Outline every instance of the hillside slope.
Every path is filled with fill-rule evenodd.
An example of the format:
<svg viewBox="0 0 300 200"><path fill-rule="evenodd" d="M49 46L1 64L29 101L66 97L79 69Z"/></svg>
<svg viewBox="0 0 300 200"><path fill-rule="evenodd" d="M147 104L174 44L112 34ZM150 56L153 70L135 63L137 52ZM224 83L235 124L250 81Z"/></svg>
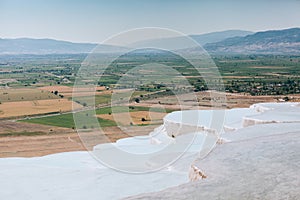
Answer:
<svg viewBox="0 0 300 200"><path fill-rule="evenodd" d="M277 30L260 32L242 37L237 37L229 38L219 42L206 44L204 47L208 52L213 53L217 53L221 54L228 53L226 54L237 53L247 54L251 53L258 54L260 53L265 54L296 54L300 53L300 28L291 28L293 29Z"/></svg>

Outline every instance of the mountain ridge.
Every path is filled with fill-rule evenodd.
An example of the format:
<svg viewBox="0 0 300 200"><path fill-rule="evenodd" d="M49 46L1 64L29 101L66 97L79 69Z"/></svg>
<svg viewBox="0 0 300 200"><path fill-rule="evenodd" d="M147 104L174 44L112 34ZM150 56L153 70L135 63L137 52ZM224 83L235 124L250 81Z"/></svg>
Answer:
<svg viewBox="0 0 300 200"><path fill-rule="evenodd" d="M0 54L50 54L71 53L69 54L76 53L87 53L97 46L96 44L88 43L75 43L67 41L58 40L45 38L41 39L26 38L6 39L4 39L0 38Z"/></svg>
<svg viewBox="0 0 300 200"><path fill-rule="evenodd" d="M213 54L300 54L300 28L296 28L294 28L279 30L272 30L257 32L256 33L240 30L231 30L195 35L190 35L190 37L203 46L206 51ZM6 39L0 38L0 54L12 54L16 55L21 54L74 54L89 53L93 51L95 47L102 50L102 52L111 52L118 51L125 48L122 47L107 45L100 45L93 43L80 43L58 40L45 38L41 39L26 38ZM167 38L138 42L139 45L143 46L147 46L147 44L156 44L154 45L164 44L175 47L182 37L174 38Z"/></svg>
<svg viewBox="0 0 300 200"><path fill-rule="evenodd" d="M260 54L258 53L265 54L296 54L300 53L300 28L291 28L289 29L277 30L273 30L257 32L253 34L242 37L236 37L228 38L219 42L206 44L204 47L208 52L212 53L225 54L227 53L232 54L236 54L240 53L245 54Z"/></svg>
<svg viewBox="0 0 300 200"><path fill-rule="evenodd" d="M30 38L16 38L14 39L0 38L0 54L69 54L90 53L96 46L98 50L97 43L79 43L60 40L45 38L38 39ZM206 42L216 42L229 37L239 35L246 35L253 32L238 30L228 30L226 31L214 32L210 33L195 35L191 35L190 37L195 40L202 45ZM144 42L146 46L150 42L150 44L157 43L155 42L161 43L160 39L157 39L156 41L141 41L141 45ZM176 37L174 42L173 39L175 38L165 38L162 42L167 42L176 43ZM115 49L113 46L107 45L109 48L108 52L113 52L114 48L117 52L120 48L115 46ZM99 48L105 48L107 46L102 45L104 46Z"/></svg>

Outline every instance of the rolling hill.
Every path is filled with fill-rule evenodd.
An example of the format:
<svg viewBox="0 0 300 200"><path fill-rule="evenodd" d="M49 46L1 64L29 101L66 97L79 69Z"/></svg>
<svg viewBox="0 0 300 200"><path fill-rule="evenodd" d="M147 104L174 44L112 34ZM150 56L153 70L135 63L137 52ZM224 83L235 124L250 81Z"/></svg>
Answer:
<svg viewBox="0 0 300 200"><path fill-rule="evenodd" d="M197 35L191 35L190 37L192 38L205 48L209 53L218 54L300 54L300 28L290 28L292 29L278 30L274 30L254 33L249 31L233 30ZM0 54L70 54L89 53L98 45L91 43L75 43L50 39L39 39L21 38L19 39L0 39ZM174 47L174 49L180 49L180 41L182 41L182 37L175 37L173 38L166 38L142 41L134 44L130 47L135 47L151 45L158 46L166 46ZM101 45L96 48L100 52L114 52L124 50L124 47L120 47L107 45Z"/></svg>
<svg viewBox="0 0 300 200"><path fill-rule="evenodd" d="M255 33L253 32L241 30L226 30L228 31L214 32L205 34L197 35L190 35L190 37L194 39L196 41L201 45L204 45L208 43L213 43L221 41L225 39L231 38L234 37L241 37L249 35Z"/></svg>
<svg viewBox="0 0 300 200"><path fill-rule="evenodd" d="M156 39L145 40L137 42L131 45L131 47L135 47L137 48L147 46L163 47L167 47L174 50L183 48L183 46L190 46L188 45L194 46L193 42L190 41L190 38L194 40L200 45L202 46L208 43L212 43L221 41L225 39L232 38L230 37L245 36L251 34L253 34L253 32L238 30L227 30L229 31L214 32L205 34L195 35L190 35L189 38L181 36L179 37L162 38Z"/></svg>
<svg viewBox="0 0 300 200"><path fill-rule="evenodd" d="M7 39L0 39L0 54L69 54L88 53L92 51L97 45L92 43L75 43L50 39L35 39L29 38ZM217 42L230 37L239 36L244 36L253 33L247 31L229 30L231 31L217 32L200 35L192 35L191 37L202 45L211 42ZM166 38L164 39L160 39L148 41L148 40L140 42L139 44L144 44L171 43L176 43L178 40L178 38ZM96 47L100 51L105 51L110 52L119 51L121 47L111 46L106 45Z"/></svg>
<svg viewBox="0 0 300 200"><path fill-rule="evenodd" d="M204 47L207 51L211 53L224 54L300 54L300 28L290 28L292 29L279 30L275 30L260 32L242 37L235 37L229 38L219 42L206 44Z"/></svg>
<svg viewBox="0 0 300 200"><path fill-rule="evenodd" d="M63 54L67 53L72 54L83 53L87 53L91 51L96 45L97 44L83 43L75 43L50 39L38 39L24 38L21 38L17 39L0 39L0 54Z"/></svg>

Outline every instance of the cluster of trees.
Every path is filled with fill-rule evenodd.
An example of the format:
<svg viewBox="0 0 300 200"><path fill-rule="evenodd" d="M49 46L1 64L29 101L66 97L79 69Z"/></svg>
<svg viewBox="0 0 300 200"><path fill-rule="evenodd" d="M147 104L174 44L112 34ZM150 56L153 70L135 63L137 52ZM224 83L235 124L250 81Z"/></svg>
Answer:
<svg viewBox="0 0 300 200"><path fill-rule="evenodd" d="M65 96L61 94L60 95L58 91L51 91L52 94L53 92L53 94L58 96L62 98Z"/></svg>
<svg viewBox="0 0 300 200"><path fill-rule="evenodd" d="M237 80L233 80L228 84L227 84L225 88L227 92L236 93L248 93L254 96L261 95L279 95L292 94L296 94L300 93L300 80L296 80L289 79L282 81L274 81L266 82L263 80L247 81Z"/></svg>

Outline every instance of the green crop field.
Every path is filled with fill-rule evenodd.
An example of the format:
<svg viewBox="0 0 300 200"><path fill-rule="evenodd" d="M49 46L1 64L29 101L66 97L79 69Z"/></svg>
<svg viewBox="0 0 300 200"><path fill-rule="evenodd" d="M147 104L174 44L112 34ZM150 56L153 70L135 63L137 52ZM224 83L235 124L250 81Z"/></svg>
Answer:
<svg viewBox="0 0 300 200"><path fill-rule="evenodd" d="M72 113L67 113L69 114L65 114L36 118L21 120L20 121L29 123L33 123L46 125L62 127L69 128L75 128L74 117ZM76 114L77 118L81 119L80 123L80 127L76 127L79 128L84 128L82 129L89 128L93 128L97 126L98 124L93 122L95 121L90 119L95 118L90 115L92 115L92 111L85 111ZM113 121L99 118L96 119L98 119L98 123L103 127L116 126L116 125Z"/></svg>
<svg viewBox="0 0 300 200"><path fill-rule="evenodd" d="M82 111L75 114L76 119L81 123L76 126L75 125L74 121L74 117L72 113L62 114L50 116L20 120L22 122L40 124L54 126L69 128L93 128L97 127L99 122L101 127L105 127L116 126L116 123L113 121L100 118L97 118L98 122L95 123L95 119L94 114L109 114L113 112L117 113L128 112L148 111L155 112L164 112L169 113L174 111L170 109L154 108L134 106L126 107L122 106L118 106L113 108L109 107L99 108L94 112L90 110L86 111Z"/></svg>
<svg viewBox="0 0 300 200"><path fill-rule="evenodd" d="M146 111L157 112L164 112L169 113L175 110L169 109L157 108L153 108L138 106L132 106L128 107L122 106L117 106L112 108L110 107L108 107L100 108L96 110L96 114L108 114L113 112L117 113L128 112Z"/></svg>

